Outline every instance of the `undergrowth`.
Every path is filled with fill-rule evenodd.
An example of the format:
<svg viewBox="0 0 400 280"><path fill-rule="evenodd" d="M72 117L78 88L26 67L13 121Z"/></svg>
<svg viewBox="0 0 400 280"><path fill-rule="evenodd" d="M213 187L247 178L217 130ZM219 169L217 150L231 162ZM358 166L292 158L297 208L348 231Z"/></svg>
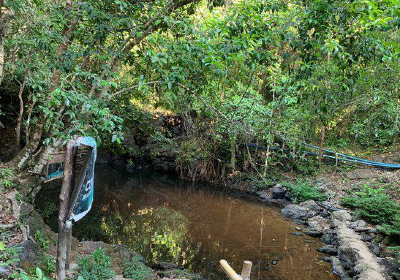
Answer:
<svg viewBox="0 0 400 280"><path fill-rule="evenodd" d="M374 224L381 225L378 229L381 233L391 236L400 236L400 204L384 193L382 188L377 189L373 189L366 184L363 189L352 193L348 196L343 197L341 201L342 205L354 210L357 216Z"/></svg>
<svg viewBox="0 0 400 280"><path fill-rule="evenodd" d="M105 254L105 249L99 249L95 251L90 255L82 258L78 259L78 264L80 269L79 274L79 278L87 280L105 280L114 279L115 275L114 271L111 268L111 257Z"/></svg>
<svg viewBox="0 0 400 280"><path fill-rule="evenodd" d="M323 201L327 199L326 195L323 193L319 192L317 188L316 187L305 180L297 180L296 184L285 182L282 183L283 186L286 187L290 194L290 198L294 201L293 202L297 204L308 200Z"/></svg>
<svg viewBox="0 0 400 280"><path fill-rule="evenodd" d="M131 260L125 259L123 265L124 273L124 277L131 279L140 280L153 280L157 279L156 275L154 273L151 268L148 267L141 262L135 259Z"/></svg>

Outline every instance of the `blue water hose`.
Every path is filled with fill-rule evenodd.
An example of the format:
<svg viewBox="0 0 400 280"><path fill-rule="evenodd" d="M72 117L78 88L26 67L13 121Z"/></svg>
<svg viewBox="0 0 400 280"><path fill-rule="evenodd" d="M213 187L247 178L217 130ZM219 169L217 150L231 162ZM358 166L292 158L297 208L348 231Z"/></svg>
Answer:
<svg viewBox="0 0 400 280"><path fill-rule="evenodd" d="M396 164L392 164L380 162L376 162L359 158L340 153L337 153L332 150L328 149L322 149L323 151L334 154L336 156L328 155L322 155L323 157L337 160L350 162L368 165L371 166L386 168L399 169L400 165ZM264 146L259 146L255 144L249 144L246 146L261 149L268 149L268 147ZM303 142L302 145L310 147L315 149L319 149L321 147L316 146L306 143ZM269 147L269 150L278 150L283 148L277 147ZM315 155L319 155L319 154L311 152L306 152L306 154ZM285 150L290 150L288 149L282 149Z"/></svg>

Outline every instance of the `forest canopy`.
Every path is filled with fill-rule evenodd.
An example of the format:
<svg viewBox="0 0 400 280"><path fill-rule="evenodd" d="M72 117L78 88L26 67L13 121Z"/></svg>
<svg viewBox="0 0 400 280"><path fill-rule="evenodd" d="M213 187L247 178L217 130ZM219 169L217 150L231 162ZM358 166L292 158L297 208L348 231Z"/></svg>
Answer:
<svg viewBox="0 0 400 280"><path fill-rule="evenodd" d="M254 142L270 145L283 138L288 145L295 146L300 140L318 144L322 136L333 147L344 148L350 143L366 147L387 146L396 142L399 132L399 38L400 10L398 0L341 0L337 1L307 0L280 1L276 0L200 1L196 0L102 1L73 1L1 0L0 56L5 62L0 61L1 115L3 125L11 124L16 130L16 149L9 164L22 168L36 155L35 173L41 171L49 154L75 134L92 136L104 144L120 143L124 132L134 124L141 129L146 129L148 122L147 114L157 111L172 112L182 117L187 135L194 136L197 147L188 149L202 149L204 158L209 154L226 154L232 157L240 144Z"/></svg>

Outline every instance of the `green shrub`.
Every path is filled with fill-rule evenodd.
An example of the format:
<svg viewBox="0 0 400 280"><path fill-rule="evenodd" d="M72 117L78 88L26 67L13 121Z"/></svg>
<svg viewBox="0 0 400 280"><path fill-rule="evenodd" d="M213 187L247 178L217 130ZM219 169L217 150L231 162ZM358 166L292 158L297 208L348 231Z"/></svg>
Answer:
<svg viewBox="0 0 400 280"><path fill-rule="evenodd" d="M283 182L282 185L286 187L288 190L290 194L290 196L294 203L298 203L303 202L308 200L323 201L327 199L326 195L318 191L316 187L310 184L307 181L299 180L296 185L291 183Z"/></svg>
<svg viewBox="0 0 400 280"><path fill-rule="evenodd" d="M365 185L363 190L354 193L350 196L343 197L341 201L342 205L351 209L354 209L357 216L366 220L372 223L382 225L377 229L381 232L387 235L400 235L400 204L382 192L382 189L375 190L366 185Z"/></svg>
<svg viewBox="0 0 400 280"><path fill-rule="evenodd" d="M136 260L125 260L123 264L124 273L124 277L133 279L138 280L153 280L157 279L156 275L154 273L151 268L148 267L141 262Z"/></svg>
<svg viewBox="0 0 400 280"><path fill-rule="evenodd" d="M97 249L99 250L94 251L90 256L84 257L78 260L78 264L80 269L79 274L80 277L86 280L106 280L113 279L115 275L114 271L112 271L111 266L111 258L105 254L105 250L101 249Z"/></svg>
<svg viewBox="0 0 400 280"><path fill-rule="evenodd" d="M43 254L38 257L38 262L37 264L41 269L45 275L49 275L56 272L56 261L54 257L49 255Z"/></svg>

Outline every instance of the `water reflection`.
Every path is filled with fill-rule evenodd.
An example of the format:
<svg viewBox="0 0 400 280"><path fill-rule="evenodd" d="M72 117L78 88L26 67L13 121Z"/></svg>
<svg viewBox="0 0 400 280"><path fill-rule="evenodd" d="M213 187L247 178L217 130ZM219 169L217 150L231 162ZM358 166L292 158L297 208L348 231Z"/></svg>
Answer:
<svg viewBox="0 0 400 280"><path fill-rule="evenodd" d="M315 251L320 245L318 240L304 236L298 237L293 235L295 224L282 218L279 210L237 198L212 189L186 185L184 182L155 174L148 176L139 175L134 176L106 167L100 167L97 171L95 199L92 212L74 226L74 235L81 239L100 240L128 245L131 249L140 252L147 259L155 263L163 261L177 263L196 272L200 272L209 279L225 279L218 268L218 260L225 257L238 271L244 259L252 260L254 265L252 279L297 279L335 279L330 270L330 266L319 259L321 255ZM272 259L279 262L275 265L271 264Z"/></svg>

